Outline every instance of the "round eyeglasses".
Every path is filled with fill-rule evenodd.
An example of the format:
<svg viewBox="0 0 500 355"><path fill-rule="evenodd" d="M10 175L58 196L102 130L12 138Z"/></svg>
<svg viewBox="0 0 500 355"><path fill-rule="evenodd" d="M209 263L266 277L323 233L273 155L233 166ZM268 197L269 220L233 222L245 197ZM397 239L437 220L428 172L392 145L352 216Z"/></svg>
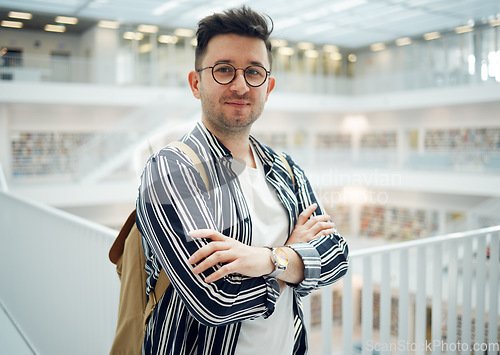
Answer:
<svg viewBox="0 0 500 355"><path fill-rule="evenodd" d="M198 73L207 69L211 69L212 74L213 78L217 83L222 85L226 85L232 82L235 79L237 70L243 70L245 80L248 85L252 87L258 87L264 84L270 72L263 67L258 65L249 66L244 69L240 68L236 68L232 65L228 63L220 63L210 66L197 70Z"/></svg>

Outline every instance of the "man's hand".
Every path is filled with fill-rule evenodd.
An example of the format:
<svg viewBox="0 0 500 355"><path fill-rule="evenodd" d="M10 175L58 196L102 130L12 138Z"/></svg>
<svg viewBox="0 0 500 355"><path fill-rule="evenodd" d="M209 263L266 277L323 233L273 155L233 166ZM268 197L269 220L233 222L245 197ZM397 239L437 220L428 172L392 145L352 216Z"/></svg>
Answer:
<svg viewBox="0 0 500 355"><path fill-rule="evenodd" d="M330 216L326 215L322 215L311 217L317 207L316 202L305 209L299 216L296 224L292 232L285 245L289 245L304 242L308 242L321 236L331 234L335 232L335 224L330 221Z"/></svg>
<svg viewBox="0 0 500 355"><path fill-rule="evenodd" d="M266 248L252 247L244 244L232 238L227 237L217 231L206 229L201 229L188 233L194 238L207 238L213 241L204 246L197 251L188 259L191 264L200 263L193 270L194 274L199 274L220 263L224 265L206 278L205 282L213 282L218 280L229 274L237 273L251 277L259 277L271 273L274 269L274 265L271 260L270 255L270 250Z"/></svg>

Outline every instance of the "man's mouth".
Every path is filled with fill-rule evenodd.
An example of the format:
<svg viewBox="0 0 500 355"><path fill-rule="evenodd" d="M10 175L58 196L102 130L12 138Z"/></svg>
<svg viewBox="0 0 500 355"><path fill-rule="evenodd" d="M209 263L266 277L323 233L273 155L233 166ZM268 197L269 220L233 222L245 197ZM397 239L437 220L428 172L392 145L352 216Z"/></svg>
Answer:
<svg viewBox="0 0 500 355"><path fill-rule="evenodd" d="M235 99L231 100L225 101L225 104L235 107L243 108L243 107L251 105L250 104L250 102L246 100L238 99Z"/></svg>

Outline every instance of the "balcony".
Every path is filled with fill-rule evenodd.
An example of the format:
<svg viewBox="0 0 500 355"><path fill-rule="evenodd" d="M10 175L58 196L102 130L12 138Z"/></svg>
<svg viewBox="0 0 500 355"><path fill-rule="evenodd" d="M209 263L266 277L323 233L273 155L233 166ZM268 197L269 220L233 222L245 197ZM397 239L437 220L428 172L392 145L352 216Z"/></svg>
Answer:
<svg viewBox="0 0 500 355"><path fill-rule="evenodd" d="M303 300L309 326L311 354L426 354L472 354L485 349L491 353L498 352L500 226L425 238L409 242L394 243L368 248L357 248L352 242L349 272L339 283L315 292ZM44 354L101 354L108 353L115 329L118 304L119 282L113 266L108 260L107 253L117 231L112 230L44 205L21 198L4 190L0 194L0 269L1 277L0 302L7 318L1 318L17 336L10 339L22 339L27 353Z"/></svg>

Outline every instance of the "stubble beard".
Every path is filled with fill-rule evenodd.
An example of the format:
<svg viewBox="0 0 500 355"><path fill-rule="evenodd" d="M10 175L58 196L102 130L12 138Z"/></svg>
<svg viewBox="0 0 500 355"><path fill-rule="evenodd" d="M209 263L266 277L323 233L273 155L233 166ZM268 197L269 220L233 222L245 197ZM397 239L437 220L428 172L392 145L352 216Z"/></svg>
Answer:
<svg viewBox="0 0 500 355"><path fill-rule="evenodd" d="M219 133L228 137L244 136L249 134L253 124L260 116L263 110L264 106L263 104L254 105L256 100L247 98L253 108L250 113L237 113L229 117L223 110L217 107L224 107L224 102L228 101L229 97L222 97L216 104L212 100L202 95L202 99L201 101L203 114L209 125ZM233 96L232 98L237 98Z"/></svg>

